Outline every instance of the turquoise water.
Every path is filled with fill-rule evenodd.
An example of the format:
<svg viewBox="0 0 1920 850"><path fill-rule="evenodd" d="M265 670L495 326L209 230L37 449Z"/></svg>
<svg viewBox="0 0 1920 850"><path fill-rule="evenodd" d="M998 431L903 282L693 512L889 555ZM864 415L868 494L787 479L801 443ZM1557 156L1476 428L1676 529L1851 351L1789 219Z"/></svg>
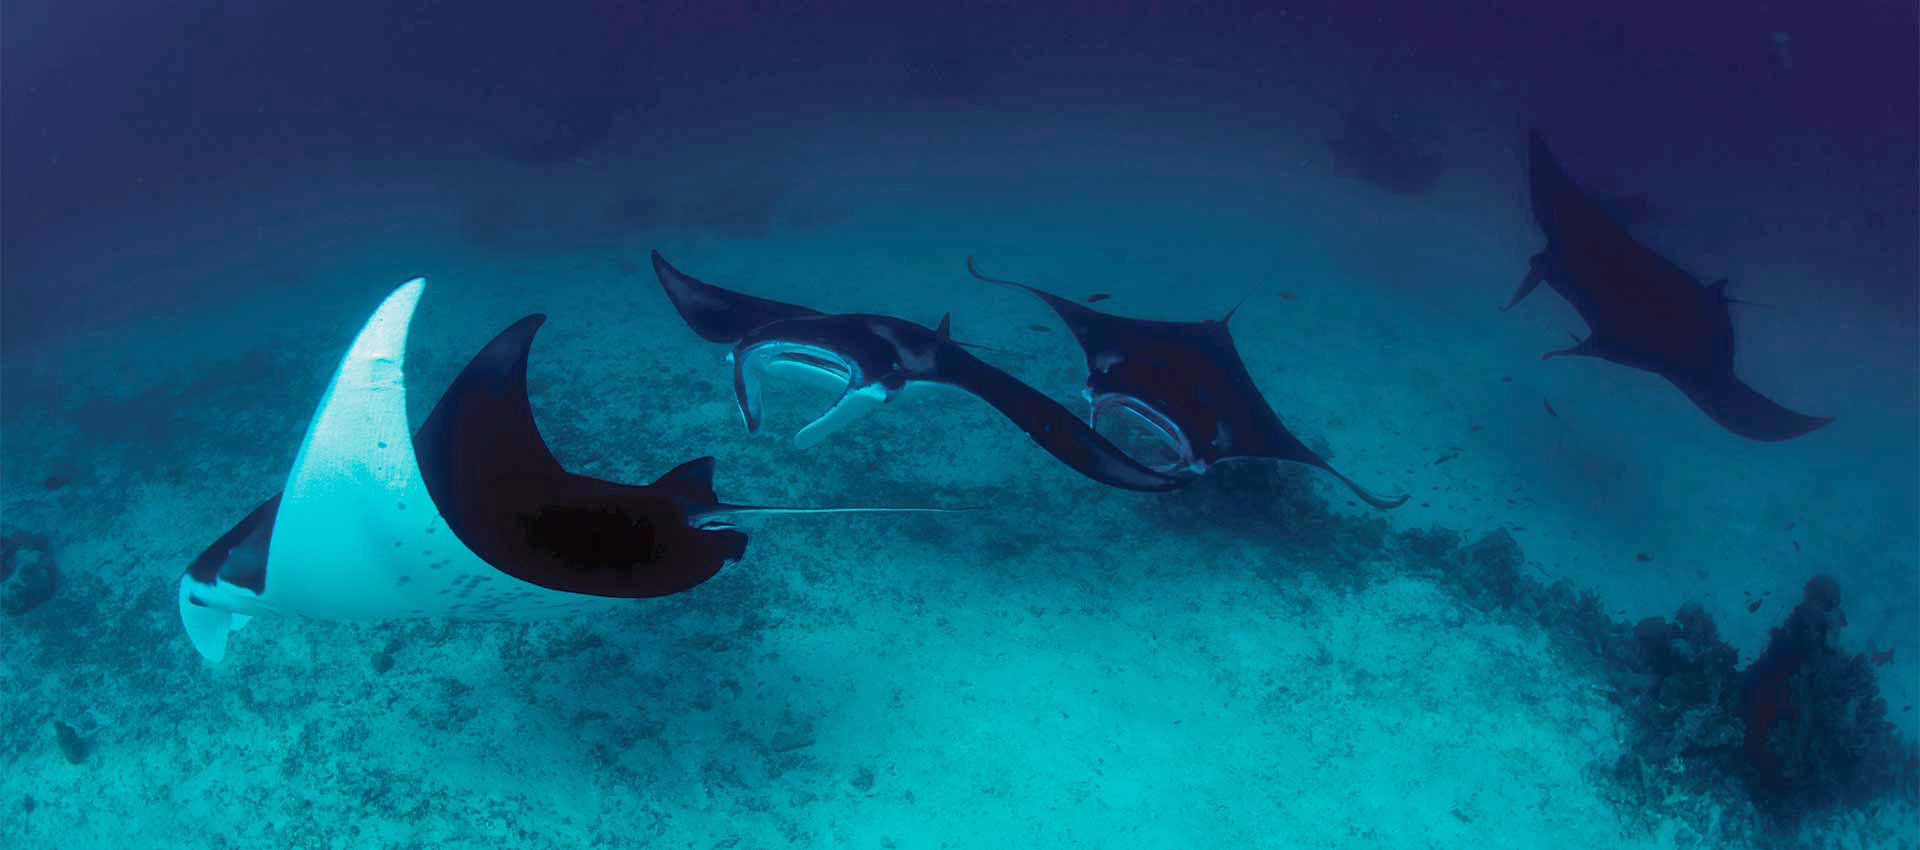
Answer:
<svg viewBox="0 0 1920 850"><path fill-rule="evenodd" d="M1369 72L1317 41L1257 77L1202 45L1148 40L1039 45L960 92L918 83L891 54L821 47L746 74L717 62L665 70L657 101L620 111L604 138L550 162L504 154L551 132L526 108L450 93L481 116L291 142L264 131L219 155L166 136L186 167L44 231L10 203L0 414L0 494L15 567L51 558L59 587L44 604L0 620L0 833L11 847L1575 847L1916 846L1914 712L1920 693L1915 254L1906 183L1873 183L1913 155L1897 138L1868 160L1810 128L1735 149L1710 124L1622 127L1615 111L1565 104L1517 69ZM740 503L985 505L965 516L773 517L751 523L748 557L688 593L535 624L257 618L209 665L184 640L173 593L185 564L284 481L312 412L353 335L389 290L422 274L429 280L406 351L414 425L475 350L520 315L547 313L529 376L539 428L569 470L615 481L647 482L688 458L716 455L719 496ZM1250 292L1231 327L1255 380L1291 429L1357 481L1413 499L1390 513L1366 509L1321 475L1264 464L1228 467L1173 495L1105 489L1059 465L986 405L961 393L902 400L803 452L786 439L832 402L831 392L775 384L760 434L741 429L724 352L686 329L652 278L649 249L710 283L833 312L875 312L952 328L987 359L1072 407L1085 375L1074 341L1037 300L970 279L964 261L1143 319L1214 319ZM1554 294L1497 312L1543 242L1527 210L1523 132L1543 121L1570 169L1650 193L1657 210L1635 232L1704 278L1733 277L1741 372L1770 397L1838 421L1789 443L1755 444L1721 431L1661 379L1598 361L1538 359L1582 324ZM1787 720L1820 767L1789 794L1756 781L1741 740L1747 670L1818 574L1837 579L1844 618ZM1390 192L1329 152L1352 104L1392 94L1446 170L1417 193ZM1720 659L1648 692L1646 654L1656 644ZM1717 638L1633 629L1690 602L1712 619ZM1878 693L1892 731L1857 719ZM1736 102L1729 128L1773 127Z"/></svg>

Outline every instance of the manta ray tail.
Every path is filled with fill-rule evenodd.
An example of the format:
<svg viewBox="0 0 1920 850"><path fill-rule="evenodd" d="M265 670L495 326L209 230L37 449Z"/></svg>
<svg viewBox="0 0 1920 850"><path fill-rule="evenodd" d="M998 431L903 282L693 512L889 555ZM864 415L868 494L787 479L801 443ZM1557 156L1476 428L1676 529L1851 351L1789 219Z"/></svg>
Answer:
<svg viewBox="0 0 1920 850"><path fill-rule="evenodd" d="M1335 472L1334 476L1349 488L1352 493L1363 502L1377 509L1393 509L1405 504L1410 498L1410 494L1404 494L1396 498L1383 497L1368 490L1345 476Z"/></svg>
<svg viewBox="0 0 1920 850"><path fill-rule="evenodd" d="M1723 278L1711 284L1708 288L1721 302L1728 304L1734 304L1767 308L1771 308L1775 305L1735 298L1725 294L1730 285L1728 279Z"/></svg>
<svg viewBox="0 0 1920 850"><path fill-rule="evenodd" d="M1223 325L1229 324L1236 313L1242 307L1256 294L1254 291L1247 291L1226 313L1218 322Z"/></svg>
<svg viewBox="0 0 1920 850"><path fill-rule="evenodd" d="M970 256L966 260L968 272L977 279L982 281L1024 290L1037 296L1051 303L1056 297L1025 283L987 276L979 271L974 258Z"/></svg>
<svg viewBox="0 0 1920 850"><path fill-rule="evenodd" d="M1833 421L1831 417L1810 416L1790 410L1757 392L1728 370L1700 377L1666 377L1716 423L1736 434L1753 440L1770 442L1787 440L1804 435Z"/></svg>
<svg viewBox="0 0 1920 850"><path fill-rule="evenodd" d="M715 458L708 456L685 462L660 477L652 486L671 488L682 504L687 506L690 520L705 527L731 526L733 520L746 516L860 513L949 513L982 510L978 507L945 508L927 507L862 506L846 507L803 507L738 505L719 502L713 484L713 477L716 464Z"/></svg>
<svg viewBox="0 0 1920 850"><path fill-rule="evenodd" d="M1305 461L1308 465L1316 467L1330 475L1344 485L1360 500L1377 509L1391 509L1399 507L1410 499L1410 494L1402 495L1397 498L1388 498L1376 494L1339 472L1324 460L1315 455L1312 459Z"/></svg>
<svg viewBox="0 0 1920 850"><path fill-rule="evenodd" d="M833 507L803 507L738 505L726 503L716 503L692 513L690 518L704 527L731 526L733 521L743 517L777 515L806 515L872 513L957 513L984 510L983 506L969 506L954 508L922 507L874 506Z"/></svg>

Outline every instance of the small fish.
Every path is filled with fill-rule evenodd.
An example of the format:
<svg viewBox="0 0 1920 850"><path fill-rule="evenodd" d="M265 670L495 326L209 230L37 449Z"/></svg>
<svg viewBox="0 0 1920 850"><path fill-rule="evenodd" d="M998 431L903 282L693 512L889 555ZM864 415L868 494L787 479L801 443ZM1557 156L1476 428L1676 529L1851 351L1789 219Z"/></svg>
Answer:
<svg viewBox="0 0 1920 850"><path fill-rule="evenodd" d="M1792 541L1793 548L1797 554L1802 550L1800 544L1796 541Z"/></svg>
<svg viewBox="0 0 1920 850"><path fill-rule="evenodd" d="M1642 552L1636 554L1634 557L1637 562L1649 562L1654 558L1650 553Z"/></svg>
<svg viewBox="0 0 1920 850"><path fill-rule="evenodd" d="M1511 376L1502 376L1500 380L1503 383L1511 383L1512 379Z"/></svg>
<svg viewBox="0 0 1920 850"><path fill-rule="evenodd" d="M1871 652L1870 656L1872 663L1876 666L1883 666L1891 662L1894 656L1894 649L1890 648L1885 650Z"/></svg>
<svg viewBox="0 0 1920 850"><path fill-rule="evenodd" d="M1482 430L1483 426L1477 423L1470 426L1470 432L1478 432Z"/></svg>
<svg viewBox="0 0 1920 850"><path fill-rule="evenodd" d="M1098 303L1102 301L1108 300L1111 298L1110 294L1104 293L1094 293L1085 299L1087 303Z"/></svg>
<svg viewBox="0 0 1920 850"><path fill-rule="evenodd" d="M1747 610L1751 613L1757 612L1764 603L1764 598L1755 598L1748 603Z"/></svg>
<svg viewBox="0 0 1920 850"><path fill-rule="evenodd" d="M1051 329L1044 325L1034 324L1029 326L1029 330L1036 332L1047 333L1051 333Z"/></svg>
<svg viewBox="0 0 1920 850"><path fill-rule="evenodd" d="M49 491L54 491L62 488L67 485L68 481L66 478L57 475L46 478L43 483L43 487Z"/></svg>
<svg viewBox="0 0 1920 850"><path fill-rule="evenodd" d="M1280 298L1290 301L1297 300L1297 295L1289 291L1281 291L1277 293Z"/></svg>
<svg viewBox="0 0 1920 850"><path fill-rule="evenodd" d="M1550 401L1543 400L1543 404L1546 412L1555 418L1560 418L1557 412L1551 404Z"/></svg>
<svg viewBox="0 0 1920 850"><path fill-rule="evenodd" d="M1441 465L1459 456L1460 450L1454 449L1436 459L1432 465Z"/></svg>
<svg viewBox="0 0 1920 850"><path fill-rule="evenodd" d="M1784 530L1793 530L1796 525L1795 521L1789 521L1786 522L1784 526Z"/></svg>

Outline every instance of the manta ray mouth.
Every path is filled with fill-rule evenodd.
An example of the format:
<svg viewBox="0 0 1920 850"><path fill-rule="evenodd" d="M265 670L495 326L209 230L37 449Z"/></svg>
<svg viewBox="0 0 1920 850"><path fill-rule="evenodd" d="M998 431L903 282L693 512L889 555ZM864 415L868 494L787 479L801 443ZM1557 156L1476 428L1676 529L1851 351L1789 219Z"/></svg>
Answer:
<svg viewBox="0 0 1920 850"><path fill-rule="evenodd" d="M830 382L842 389L842 394L832 407L796 434L795 441L802 448L810 447L830 433L865 414L887 397L884 388L869 383L857 362L842 353L815 344L776 341L749 345L734 355L736 399L748 432L756 432L763 417L761 398L764 376L771 371L790 372Z"/></svg>
<svg viewBox="0 0 1920 850"><path fill-rule="evenodd" d="M1097 430L1099 419L1103 414L1115 411L1129 414L1133 420L1144 425L1148 436L1162 445L1174 456L1175 460L1150 466L1154 471L1165 474L1190 473L1197 475L1205 472L1208 467L1206 461L1198 457L1191 442L1180 428L1168 417L1143 400L1130 395L1115 393L1090 394L1090 407L1087 418L1088 425Z"/></svg>

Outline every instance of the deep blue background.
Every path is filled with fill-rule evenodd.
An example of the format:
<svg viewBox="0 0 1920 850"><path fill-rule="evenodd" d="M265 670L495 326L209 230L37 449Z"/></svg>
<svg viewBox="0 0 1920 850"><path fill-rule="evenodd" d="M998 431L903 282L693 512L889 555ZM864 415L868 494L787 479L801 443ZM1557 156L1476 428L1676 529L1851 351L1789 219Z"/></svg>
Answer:
<svg viewBox="0 0 1920 850"><path fill-rule="evenodd" d="M1225 95L1235 110L1257 109L1263 87L1312 87L1332 78L1360 86L1375 111L1412 111L1441 122L1459 101L1427 96L1461 83L1525 79L1521 119L1554 129L1587 169L1627 171L1662 157L1709 157L1812 204L1849 208L1866 222L1911 237L1914 232L1920 91L1915 88L1915 4L1899 2L1752 3L1151 3L890 4L569 2L510 4L347 0L327 3L105 2L98 0L12 0L5 7L0 109L4 109L3 230L8 331L18 335L113 308L88 288L38 267L50 249L83 238L93 224L218 202L222 180L256 166L421 153L436 145L520 145L496 108L502 94L543 102L552 117L643 112L659 88L696 75L742 75L892 52L928 68L919 83L933 95L962 92L1020 57L1074 45L1147 45L1238 72L1247 90ZM1889 307L1913 312L1910 280L1883 295ZM1790 71L1775 53L1774 33L1789 34Z"/></svg>

